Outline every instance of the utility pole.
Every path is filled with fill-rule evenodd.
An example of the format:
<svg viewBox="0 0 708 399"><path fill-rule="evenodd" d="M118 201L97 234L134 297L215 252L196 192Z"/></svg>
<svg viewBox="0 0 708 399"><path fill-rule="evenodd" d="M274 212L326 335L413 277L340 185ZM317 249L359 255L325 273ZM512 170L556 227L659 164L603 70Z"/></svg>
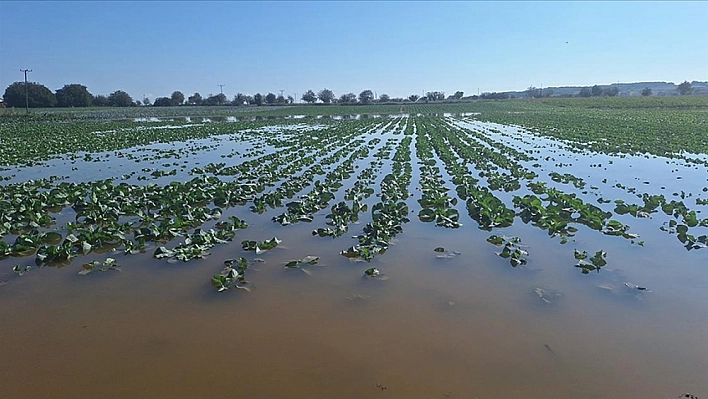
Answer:
<svg viewBox="0 0 708 399"><path fill-rule="evenodd" d="M26 110L27 114L29 114L29 110L28 93L28 85L27 76L28 72L32 72L32 70L30 69L20 69L20 72L24 72L25 91L26 103Z"/></svg>
<svg viewBox="0 0 708 399"><path fill-rule="evenodd" d="M224 84L220 84L217 86L220 86L220 93L223 98L223 86L225 86ZM221 103L221 98L219 101L219 105L223 105Z"/></svg>

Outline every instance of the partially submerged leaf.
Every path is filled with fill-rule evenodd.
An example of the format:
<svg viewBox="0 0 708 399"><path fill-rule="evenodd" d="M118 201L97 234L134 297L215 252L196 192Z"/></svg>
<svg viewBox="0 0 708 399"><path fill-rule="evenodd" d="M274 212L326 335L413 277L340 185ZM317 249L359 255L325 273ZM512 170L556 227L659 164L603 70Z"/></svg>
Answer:
<svg viewBox="0 0 708 399"><path fill-rule="evenodd" d="M559 298L565 296L562 292L555 290L539 287L535 287L534 291L543 302L549 304Z"/></svg>
<svg viewBox="0 0 708 399"><path fill-rule="evenodd" d="M369 268L364 271L364 276L369 277L377 277L380 275L380 271L376 268L372 268Z"/></svg>
<svg viewBox="0 0 708 399"><path fill-rule="evenodd" d="M21 276L25 273L31 270L31 266L28 266L22 267L19 265L17 265L13 267L12 270L16 275Z"/></svg>
<svg viewBox="0 0 708 399"><path fill-rule="evenodd" d="M250 292L249 288L242 285L248 283L245 279L245 272L248 268L248 262L245 258L241 257L237 259L228 259L224 261L224 267L221 272L212 276L211 281L211 285L219 291L217 292L222 292L232 287L245 290Z"/></svg>

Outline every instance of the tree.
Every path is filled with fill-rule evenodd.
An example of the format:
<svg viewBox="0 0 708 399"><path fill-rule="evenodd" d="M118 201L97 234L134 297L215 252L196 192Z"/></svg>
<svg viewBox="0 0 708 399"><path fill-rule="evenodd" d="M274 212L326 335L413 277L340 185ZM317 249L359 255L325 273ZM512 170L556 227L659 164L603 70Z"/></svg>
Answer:
<svg viewBox="0 0 708 399"><path fill-rule="evenodd" d="M108 95L108 101L110 106L127 107L133 105L133 100L131 96L124 91L118 90Z"/></svg>
<svg viewBox="0 0 708 399"><path fill-rule="evenodd" d="M592 96L592 92L590 88L588 87L583 87L578 94L579 97L590 97Z"/></svg>
<svg viewBox="0 0 708 399"><path fill-rule="evenodd" d="M390 96L384 93L379 96L379 100L378 101L382 103L389 102L390 100Z"/></svg>
<svg viewBox="0 0 708 399"><path fill-rule="evenodd" d="M221 105L225 104L227 100L226 96L222 93L215 95L211 95L205 100L203 102L204 105Z"/></svg>
<svg viewBox="0 0 708 399"><path fill-rule="evenodd" d="M413 94L408 97L409 102L410 101L415 102L421 97L415 94Z"/></svg>
<svg viewBox="0 0 708 399"><path fill-rule="evenodd" d="M367 104L371 102L373 100L374 96L372 91L367 89L367 90L362 91L359 95L359 102L363 104Z"/></svg>
<svg viewBox="0 0 708 399"><path fill-rule="evenodd" d="M159 97L154 100L153 106L160 107L172 106L173 102L171 98L165 97Z"/></svg>
<svg viewBox="0 0 708 399"><path fill-rule="evenodd" d="M183 93L179 91L174 91L171 96L171 99L172 105L177 105L175 106L181 105L184 103L185 97Z"/></svg>
<svg viewBox="0 0 708 399"><path fill-rule="evenodd" d="M313 90L309 90L303 94L301 98L304 101L309 103L313 103L317 101L317 97Z"/></svg>
<svg viewBox="0 0 708 399"><path fill-rule="evenodd" d="M108 99L109 98L104 95L96 95L98 96L94 96L92 103L93 106L100 107L109 106L110 104Z"/></svg>
<svg viewBox="0 0 708 399"><path fill-rule="evenodd" d="M525 94L526 94L528 98L536 98L541 97L541 93L539 89L533 86L530 86L526 89Z"/></svg>
<svg viewBox="0 0 708 399"><path fill-rule="evenodd" d="M91 106L93 96L90 94L85 86L78 84L69 84L56 91L57 106L62 107L87 107Z"/></svg>
<svg viewBox="0 0 708 399"><path fill-rule="evenodd" d="M149 106L150 102L149 98L145 97L143 99L143 105L147 106L148 104Z"/></svg>
<svg viewBox="0 0 708 399"><path fill-rule="evenodd" d="M339 102L342 103L349 103L356 102L356 95L353 93L348 93L346 94L342 94L339 99Z"/></svg>
<svg viewBox="0 0 708 399"><path fill-rule="evenodd" d="M642 90L641 95L644 96L651 96L652 94L652 89L648 87L646 87Z"/></svg>
<svg viewBox="0 0 708 399"><path fill-rule="evenodd" d="M263 104L263 97L260 93L256 93L253 97L253 103L259 106Z"/></svg>
<svg viewBox="0 0 708 399"><path fill-rule="evenodd" d="M275 104L276 102L276 95L273 93L269 93L265 96L265 100L267 104Z"/></svg>
<svg viewBox="0 0 708 399"><path fill-rule="evenodd" d="M603 90L603 94L610 97L614 97L618 95L619 91L619 89L615 86L613 86Z"/></svg>
<svg viewBox="0 0 708 399"><path fill-rule="evenodd" d="M287 97L287 101L289 104L293 104L295 99L290 95Z"/></svg>
<svg viewBox="0 0 708 399"><path fill-rule="evenodd" d="M191 105L201 105L203 100L201 95L197 92L190 96L188 98L187 103Z"/></svg>
<svg viewBox="0 0 708 399"><path fill-rule="evenodd" d="M600 96L604 93L603 92L602 88L598 85L594 85L591 89L591 96L596 97Z"/></svg>
<svg viewBox="0 0 708 399"><path fill-rule="evenodd" d="M276 101L277 104L285 104L287 101L285 97L282 94L277 96Z"/></svg>
<svg viewBox="0 0 708 399"><path fill-rule="evenodd" d="M234 96L234 100L232 102L233 105L237 106L241 106L248 103L247 102L245 97L242 93L238 93Z"/></svg>
<svg viewBox="0 0 708 399"><path fill-rule="evenodd" d="M324 103L328 104L332 102L332 101L335 97L334 93L330 90L326 88L322 89L317 95L318 98Z"/></svg>
<svg viewBox="0 0 708 399"><path fill-rule="evenodd" d="M464 92L462 91L458 91L454 94L454 98L457 100L459 100L464 96Z"/></svg>
<svg viewBox="0 0 708 399"><path fill-rule="evenodd" d="M427 92L426 94L426 98L430 101L440 101L445 100L445 93L436 91L434 92Z"/></svg>
<svg viewBox="0 0 708 399"><path fill-rule="evenodd" d="M507 99L511 96L507 93L502 93L494 92L488 93L490 92L486 92L481 94L482 95L478 97L484 99Z"/></svg>
<svg viewBox="0 0 708 399"><path fill-rule="evenodd" d="M52 107L57 104L57 100L53 92L42 84L32 82L28 82L26 88L24 82L15 82L6 88L3 99L7 107L20 107L24 108L26 105L26 94L25 90L27 90L27 99L30 107L34 108L43 107Z"/></svg>
<svg viewBox="0 0 708 399"><path fill-rule="evenodd" d="M680 95L686 95L691 94L693 90L692 89L691 83L687 81L685 81L678 85L677 90Z"/></svg>

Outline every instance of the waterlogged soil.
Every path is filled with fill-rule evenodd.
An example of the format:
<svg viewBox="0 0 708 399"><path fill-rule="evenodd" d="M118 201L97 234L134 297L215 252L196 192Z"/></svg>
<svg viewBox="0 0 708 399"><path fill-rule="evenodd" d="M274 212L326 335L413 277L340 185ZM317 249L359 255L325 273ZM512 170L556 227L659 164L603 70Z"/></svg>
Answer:
<svg viewBox="0 0 708 399"><path fill-rule="evenodd" d="M604 234L577 222L578 230L561 244L561 237L516 218L512 226L482 229L468 213L463 200L449 206L459 211L461 227L447 228L419 220L424 179L417 150L413 117L376 119L355 135L369 146L368 156L355 159L354 173L345 179L326 208L313 214L313 221L282 225L271 220L285 211L283 206L257 213L244 206L224 207L220 221L234 215L249 224L232 241L212 247L204 258L174 262L152 258L157 246L175 247L183 238L164 243L148 242L141 253L126 255L123 250L91 252L62 267L34 267L19 277L11 268L35 264L34 256L4 258L0 264L0 398L137 398L222 396L284 398L563 398L674 398L688 391L700 397L708 395L708 344L708 248L687 250L668 226L673 217L659 210L646 217L613 214L639 238ZM536 179L612 213L618 200L643 204L637 194L645 193L683 202L701 218L706 218L706 207L695 200L706 199L707 167L678 159L579 152L567 143L544 138L521 129L446 115L435 120L468 128L478 128L495 142L537 158L517 163L539 174ZM282 149L264 145L252 132L236 132L194 142L165 144L127 149L139 162L112 153L92 154L94 160L52 160L54 167L9 168L5 185L54 174L76 182L113 178L118 183L165 185L194 178L192 169L219 162L234 165ZM402 140L411 136L409 222L402 222L402 231L388 239L388 248L367 261L340 256L371 221L371 207L380 200L384 176L397 170L393 157ZM326 216L369 167L374 177L366 182L376 193L361 200L370 208L338 238L312 236L312 230L328 226ZM233 288L217 293L209 278L223 268L224 260L243 257L251 264L245 274L249 291ZM521 238L525 263L513 267L487 239L492 235ZM583 275L573 251L606 252L607 265ZM79 275L83 263L108 257L114 257L121 269ZM274 236L283 241L276 248L259 254L241 249L241 240L267 240ZM433 154L441 182L451 198L456 197L452 174L444 169L442 155ZM518 191L491 191L513 210L513 197L534 194L523 179ZM568 173L586 182L584 188L550 179L549 172ZM285 269L287 262L311 255L319 257L317 264ZM57 227L74 217L70 206L57 215ZM172 176L150 176L154 170L179 170ZM381 273L377 278L364 277L364 270L374 267ZM325 170L330 171L355 151L355 147ZM272 191L291 176L282 175L267 190ZM690 229L696 237L706 233L705 226ZM270 133L288 135L275 122ZM470 175L486 182L470 164Z"/></svg>

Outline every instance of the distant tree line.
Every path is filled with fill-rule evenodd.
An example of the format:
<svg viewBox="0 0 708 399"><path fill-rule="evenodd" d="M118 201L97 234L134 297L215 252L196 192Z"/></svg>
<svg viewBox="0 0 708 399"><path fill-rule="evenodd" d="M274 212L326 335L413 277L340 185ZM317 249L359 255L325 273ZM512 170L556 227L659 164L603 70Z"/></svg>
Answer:
<svg viewBox="0 0 708 399"><path fill-rule="evenodd" d="M132 98L128 93L118 90L108 95L92 95L83 84L68 84L53 92L45 86L39 83L33 82L28 82L25 86L25 82L14 82L6 88L3 97L4 104L8 107L25 107L27 102L30 108L63 107L117 106L123 107L139 105Z"/></svg>
<svg viewBox="0 0 708 399"><path fill-rule="evenodd" d="M124 91L118 90L108 95L93 95L82 84L68 84L53 92L44 85L34 82L15 82L6 88L3 98L6 107L25 107L26 97L30 108L63 107L116 106L120 107L137 106L141 104ZM478 96L464 97L462 90L446 97L443 91L431 91L422 96L413 94L405 98L392 98L386 94L376 95L371 89L364 90L357 95L353 93L345 93L337 97L332 90L325 88L317 92L308 89L299 99L310 104L360 104L414 102L454 101L464 99L506 99L511 98L510 94L501 92L483 93ZM241 106L248 105L282 105L293 104L296 100L291 96L276 95L273 93L249 95L238 92L231 101L222 93L203 98L198 92L188 97L179 91L174 91L170 97L158 97L151 103L148 98L143 98L142 105L164 106L198 105L210 106L225 105ZM591 87L583 87L575 96L582 97L618 96L619 90L616 86L604 87L595 85ZM525 92L525 96L531 98L553 97L553 90L545 90L530 86ZM685 81L677 86L677 94L688 95L693 92L690 82ZM641 96L652 96L652 90L648 87L641 91Z"/></svg>

